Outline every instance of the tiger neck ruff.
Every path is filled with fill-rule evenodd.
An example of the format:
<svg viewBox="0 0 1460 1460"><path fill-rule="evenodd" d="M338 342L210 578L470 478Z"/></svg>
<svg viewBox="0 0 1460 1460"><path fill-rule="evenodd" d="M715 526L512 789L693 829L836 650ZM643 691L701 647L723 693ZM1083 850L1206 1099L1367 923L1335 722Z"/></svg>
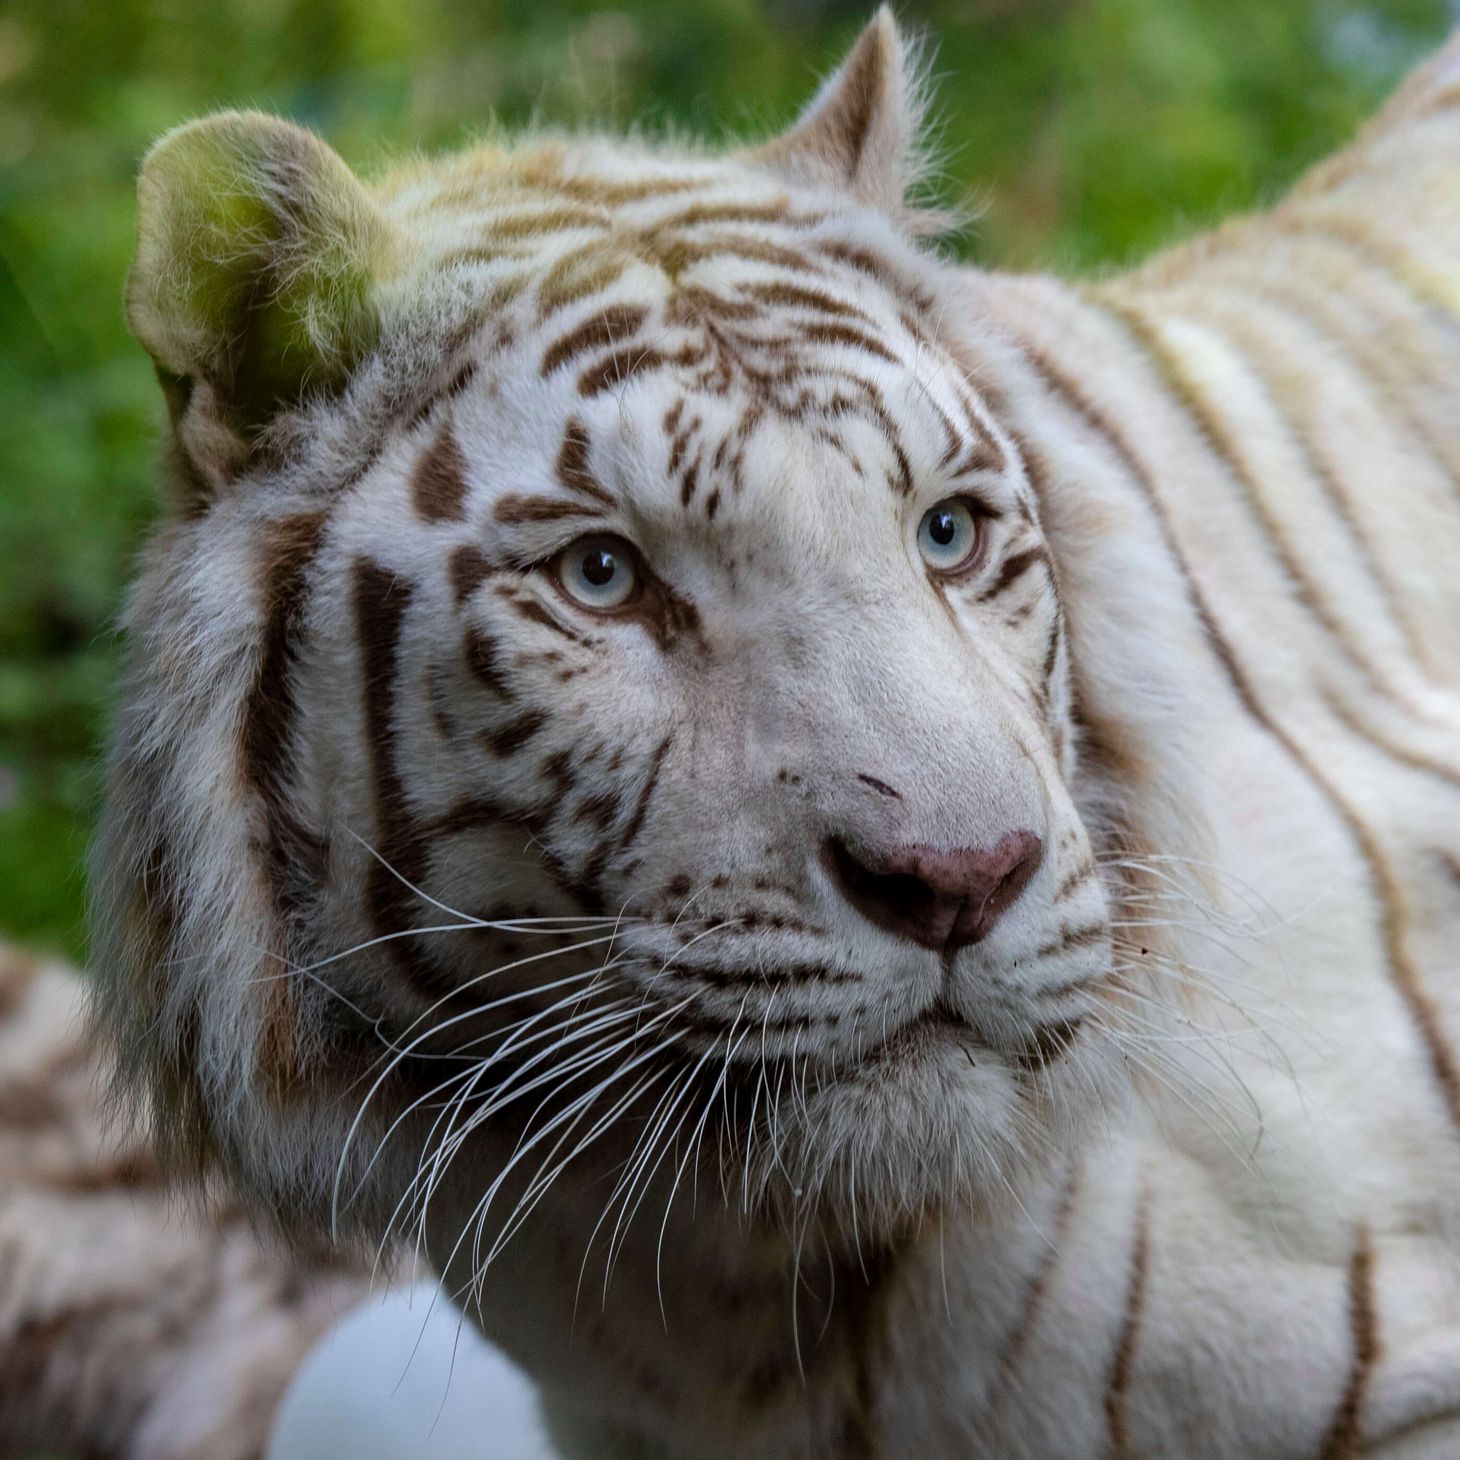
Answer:
<svg viewBox="0 0 1460 1460"><path fill-rule="evenodd" d="M145 163L128 317L157 364L171 414L170 507L128 607L129 666L96 862L100 1006L174 1162L225 1170L258 1211L293 1232L375 1245L416 1237L482 1327L535 1375L566 1454L671 1457L1441 1456L1460 1444L1456 952L1460 889L1460 48L1418 73L1365 135L1274 209L1093 289L961 270L918 241L944 222L916 205L919 84L883 11L791 132L726 155L594 138L536 137L359 179L315 136L263 115L221 114L165 137Z"/></svg>

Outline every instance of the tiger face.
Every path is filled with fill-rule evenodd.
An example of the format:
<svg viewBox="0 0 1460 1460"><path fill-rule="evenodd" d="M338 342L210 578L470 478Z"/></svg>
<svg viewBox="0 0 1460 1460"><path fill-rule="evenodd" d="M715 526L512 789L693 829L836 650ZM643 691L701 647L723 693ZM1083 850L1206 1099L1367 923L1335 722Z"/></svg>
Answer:
<svg viewBox="0 0 1460 1460"><path fill-rule="evenodd" d="M173 411L180 508L158 539L131 612L133 677L118 739L103 863L108 984L164 1112L199 1127L254 1186L320 1187L368 1090L374 1117L416 1131L411 1170L476 1122L502 1126L518 1146L589 1130L624 1163L657 1141L711 1139L747 1189L867 1224L997 1188L1011 1165L1037 1159L1095 1090L1101 992L1113 966L1108 894L1075 792L1078 763L1060 577L1021 450L969 369L951 273L915 247L904 199L915 122L901 46L884 16L791 134L756 152L711 159L555 140L403 170L367 191L313 137L268 119L227 116L173 134L149 160L130 317L163 373Z"/></svg>

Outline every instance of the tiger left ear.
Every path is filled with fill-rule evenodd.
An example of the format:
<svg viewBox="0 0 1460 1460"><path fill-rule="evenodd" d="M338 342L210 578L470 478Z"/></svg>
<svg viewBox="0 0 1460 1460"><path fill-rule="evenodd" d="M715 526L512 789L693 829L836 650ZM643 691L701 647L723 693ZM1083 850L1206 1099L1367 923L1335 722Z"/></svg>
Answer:
<svg viewBox="0 0 1460 1460"><path fill-rule="evenodd" d="M907 192L918 176L918 138L922 116L920 77L889 8L884 4L868 24L839 68L828 78L792 129L752 152L750 160L793 183L837 191L900 220L905 217Z"/></svg>

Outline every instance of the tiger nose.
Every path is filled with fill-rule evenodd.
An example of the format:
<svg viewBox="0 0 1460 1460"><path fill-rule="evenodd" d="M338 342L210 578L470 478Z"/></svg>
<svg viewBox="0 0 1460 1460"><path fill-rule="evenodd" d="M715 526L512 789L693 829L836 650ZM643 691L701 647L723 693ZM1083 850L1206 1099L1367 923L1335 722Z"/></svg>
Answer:
<svg viewBox="0 0 1460 1460"><path fill-rule="evenodd" d="M1007 832L993 847L942 849L912 843L882 851L854 850L839 838L829 838L823 850L822 863L846 900L871 923L946 955L984 938L1017 899L1038 868L1043 853L1042 840L1030 831Z"/></svg>

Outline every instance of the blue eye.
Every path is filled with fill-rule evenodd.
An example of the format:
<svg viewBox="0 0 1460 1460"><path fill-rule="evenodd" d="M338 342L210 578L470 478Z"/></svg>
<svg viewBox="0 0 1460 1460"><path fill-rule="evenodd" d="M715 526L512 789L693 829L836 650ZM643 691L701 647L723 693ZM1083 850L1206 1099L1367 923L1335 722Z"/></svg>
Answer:
<svg viewBox="0 0 1460 1460"><path fill-rule="evenodd" d="M924 560L930 568L943 573L955 571L969 563L977 553L980 543L978 519L967 502L959 498L950 498L938 503L924 515L918 530L918 548Z"/></svg>
<svg viewBox="0 0 1460 1460"><path fill-rule="evenodd" d="M586 607L601 611L611 611L624 605L633 595L640 582L633 550L623 539L606 535L595 535L577 539L559 555L555 569L561 585L570 598Z"/></svg>

